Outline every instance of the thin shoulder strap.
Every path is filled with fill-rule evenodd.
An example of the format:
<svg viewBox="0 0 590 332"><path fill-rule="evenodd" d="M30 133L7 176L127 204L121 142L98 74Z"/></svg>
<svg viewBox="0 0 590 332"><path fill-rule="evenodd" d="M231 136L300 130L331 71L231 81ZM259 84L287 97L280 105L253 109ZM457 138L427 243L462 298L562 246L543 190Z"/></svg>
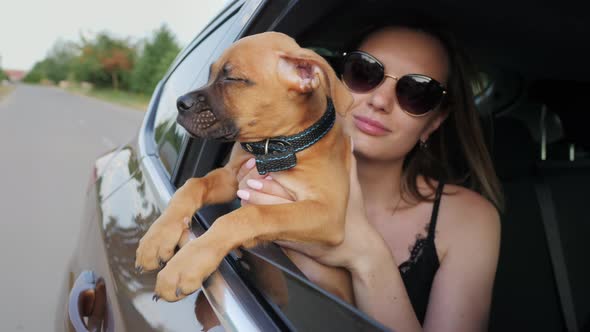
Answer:
<svg viewBox="0 0 590 332"><path fill-rule="evenodd" d="M428 236L430 239L434 239L435 231L436 227L436 223L438 215L438 211L443 190L444 186L444 182L440 181L436 190L435 200L433 205L433 209L429 226L428 232Z"/></svg>

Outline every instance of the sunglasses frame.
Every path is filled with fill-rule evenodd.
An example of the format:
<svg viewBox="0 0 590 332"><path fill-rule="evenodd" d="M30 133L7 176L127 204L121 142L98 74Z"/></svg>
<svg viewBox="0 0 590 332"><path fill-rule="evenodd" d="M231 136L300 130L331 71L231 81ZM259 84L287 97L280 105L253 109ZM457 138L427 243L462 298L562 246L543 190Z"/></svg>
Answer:
<svg viewBox="0 0 590 332"><path fill-rule="evenodd" d="M425 116L435 109L440 106L443 100L447 94L446 88L439 82L433 78L426 75L420 74L409 74L403 75L399 77L388 74L385 71L385 67L382 62L370 54L366 52L358 50L350 52L344 52L342 55L342 68L351 54L360 54L368 57L374 61L381 69L383 73L383 77L379 83L374 87L369 90L361 92L355 90L350 87L346 83L343 71L341 74L341 80L348 90L355 93L364 94L370 93L375 90L379 87L385 82L386 78L390 78L396 81L396 89L397 87L397 82L404 77L419 77L428 79L432 82L435 82L442 90L442 95L438 103L431 109L423 113L419 114L415 114L408 111L401 107L402 111L410 116L415 117L421 117ZM396 98L397 96L397 90L396 92Z"/></svg>

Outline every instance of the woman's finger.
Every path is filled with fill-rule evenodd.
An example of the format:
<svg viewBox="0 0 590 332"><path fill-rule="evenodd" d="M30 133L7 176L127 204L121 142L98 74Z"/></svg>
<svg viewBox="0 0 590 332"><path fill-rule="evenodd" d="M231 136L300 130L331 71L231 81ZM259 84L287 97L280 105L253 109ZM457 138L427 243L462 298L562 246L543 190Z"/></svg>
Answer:
<svg viewBox="0 0 590 332"><path fill-rule="evenodd" d="M270 195L265 193L254 190L242 189L237 191L237 195L242 201L243 206L244 202L248 204L263 205L269 205L278 204L291 203L294 201L278 196Z"/></svg>
<svg viewBox="0 0 590 332"><path fill-rule="evenodd" d="M253 169L258 175L258 173L255 166L256 166L255 160L254 158L250 158L244 163L243 163L238 172L237 177L237 178L239 182L250 173L252 173Z"/></svg>
<svg viewBox="0 0 590 332"><path fill-rule="evenodd" d="M288 200L293 201L295 200L287 190L281 185L277 182L268 177L264 179L249 179L245 180L246 188L243 189L252 189L256 191L270 195L281 197Z"/></svg>

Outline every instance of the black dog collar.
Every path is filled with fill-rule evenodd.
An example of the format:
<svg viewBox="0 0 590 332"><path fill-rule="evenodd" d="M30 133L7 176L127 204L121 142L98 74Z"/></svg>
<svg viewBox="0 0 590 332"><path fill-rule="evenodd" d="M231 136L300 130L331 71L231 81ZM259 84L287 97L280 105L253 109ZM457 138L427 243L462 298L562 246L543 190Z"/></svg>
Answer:
<svg viewBox="0 0 590 332"><path fill-rule="evenodd" d="M328 99L327 109L323 116L315 123L310 127L300 133L290 136L283 136L270 138L257 142L241 143L242 148L255 156L256 164L259 174L263 175L269 172L275 172L289 169L295 166L297 162L296 153L305 149L317 142L328 133L335 123L335 110L331 100Z"/></svg>

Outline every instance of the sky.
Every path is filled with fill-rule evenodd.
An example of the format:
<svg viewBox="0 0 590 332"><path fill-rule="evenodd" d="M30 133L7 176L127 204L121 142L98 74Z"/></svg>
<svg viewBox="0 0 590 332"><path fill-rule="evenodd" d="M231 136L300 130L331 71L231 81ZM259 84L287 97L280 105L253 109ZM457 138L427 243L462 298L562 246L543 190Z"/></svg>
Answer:
<svg viewBox="0 0 590 332"><path fill-rule="evenodd" d="M228 0L98 0L91 1L83 0L0 0L0 67L4 69L30 70L36 62L42 60L57 40L79 42L81 33L88 38L101 31L109 31L113 37L124 38L129 37L135 41L148 37L158 28L165 23L176 36L181 47L186 46L196 35L221 9Z"/></svg>

